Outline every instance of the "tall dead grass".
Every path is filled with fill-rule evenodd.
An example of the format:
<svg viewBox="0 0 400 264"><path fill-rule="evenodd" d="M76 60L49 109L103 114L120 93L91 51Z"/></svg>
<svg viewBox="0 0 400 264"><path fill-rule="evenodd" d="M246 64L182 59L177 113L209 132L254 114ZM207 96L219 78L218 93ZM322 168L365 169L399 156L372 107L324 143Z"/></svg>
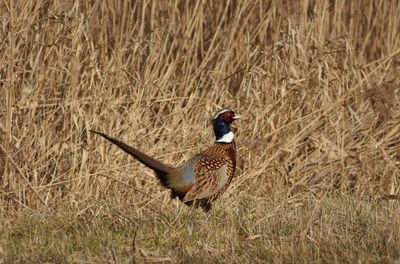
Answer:
<svg viewBox="0 0 400 264"><path fill-rule="evenodd" d="M234 109L244 117L237 125L237 140L239 147L239 166L236 179L224 198L220 199L220 206L229 206L224 200L234 193L237 199L250 193L252 197L271 197L278 193L291 197L304 192L323 196L338 192L361 198L398 198L400 185L400 109L399 94L400 52L400 4L398 0L378 1L214 1L5 1L1 2L0 61L0 207L5 211L17 208L27 208L34 211L54 207L65 202L77 206L90 200L111 197L121 203L133 204L140 216L156 205L168 210L178 205L169 201L168 192L161 188L150 172L115 148L88 133L88 129L97 129L120 138L153 156L176 165L213 142L209 119L216 108L227 107Z"/></svg>
<svg viewBox="0 0 400 264"><path fill-rule="evenodd" d="M122 186L101 175L128 182L143 190L160 192L155 183L138 184L144 179L151 182L151 177L123 177L129 174L144 174L139 166L117 150L92 138L87 132L90 127L118 136L165 161L176 164L210 143L212 139L208 121L211 113L220 106L230 107L242 113L245 118L239 125L240 169L234 192L248 191L255 183L261 193L273 188L297 189L301 187L328 190L340 189L362 195L396 194L399 190L399 103L398 99L399 39L398 1L357 1L277 2L249 1L224 3L192 2L131 2L127 1L93 2L68 1L64 2L12 1L2 3L2 54L1 73L3 81L1 103L2 200L32 206L38 203L48 205L69 194L97 196L113 193Z"/></svg>

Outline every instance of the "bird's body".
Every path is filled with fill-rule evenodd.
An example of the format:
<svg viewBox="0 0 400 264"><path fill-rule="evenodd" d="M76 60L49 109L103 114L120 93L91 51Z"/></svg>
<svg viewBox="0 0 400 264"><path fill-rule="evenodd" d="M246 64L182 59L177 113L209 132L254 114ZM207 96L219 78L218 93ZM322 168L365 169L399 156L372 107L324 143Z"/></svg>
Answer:
<svg viewBox="0 0 400 264"><path fill-rule="evenodd" d="M237 149L233 134L230 130L229 125L235 120L239 118L233 111L224 109L218 112L214 117L212 121L216 140L214 145L208 148L177 167L172 167L152 158L132 147L101 132L91 131L102 136L119 147L123 150L154 171L162 185L170 189L172 198L178 197L184 203L190 206L200 206L206 211L211 210L211 204L224 192L231 182L235 173L237 157Z"/></svg>

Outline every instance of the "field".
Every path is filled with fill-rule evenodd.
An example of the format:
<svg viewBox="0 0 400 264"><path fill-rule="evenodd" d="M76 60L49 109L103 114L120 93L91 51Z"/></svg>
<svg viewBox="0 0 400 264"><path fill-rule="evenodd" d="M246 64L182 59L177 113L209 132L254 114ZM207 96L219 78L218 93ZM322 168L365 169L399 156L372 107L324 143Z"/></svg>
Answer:
<svg viewBox="0 0 400 264"><path fill-rule="evenodd" d="M0 263L391 263L400 264L400 15L400 2L396 0L244 1L43 1L3 0L0 4ZM169 197L169 192L161 187L151 171L88 130L99 130L118 138L168 164L177 165L213 143L214 138L210 124L212 114L223 107L230 108L243 116L234 126L239 155L236 177L227 192L216 202L210 213L188 207Z"/></svg>

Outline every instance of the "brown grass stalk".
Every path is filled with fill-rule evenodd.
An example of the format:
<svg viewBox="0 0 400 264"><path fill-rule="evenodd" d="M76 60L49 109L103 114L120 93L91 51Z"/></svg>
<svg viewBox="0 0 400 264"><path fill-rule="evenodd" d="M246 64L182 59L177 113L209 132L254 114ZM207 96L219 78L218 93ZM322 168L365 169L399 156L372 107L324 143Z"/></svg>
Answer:
<svg viewBox="0 0 400 264"><path fill-rule="evenodd" d="M345 0L301 1L62 1L0 1L0 218L0 262L104 262L261 263L398 263L400 259L399 201L400 183L400 90L400 4L398 0L378 1ZM239 151L237 176L228 192L217 202L213 213L207 215L170 200L168 192L160 187L152 173L117 149L89 133L89 129L96 129L122 139L166 163L179 164L213 142L209 119L212 113L223 107L232 108L244 117L235 127Z"/></svg>

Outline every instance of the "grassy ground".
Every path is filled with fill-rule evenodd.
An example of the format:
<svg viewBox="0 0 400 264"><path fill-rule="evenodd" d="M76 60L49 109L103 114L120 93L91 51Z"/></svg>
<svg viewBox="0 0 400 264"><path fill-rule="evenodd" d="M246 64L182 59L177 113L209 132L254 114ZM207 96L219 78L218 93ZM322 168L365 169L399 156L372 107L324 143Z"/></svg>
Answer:
<svg viewBox="0 0 400 264"><path fill-rule="evenodd" d="M2 229L2 234L4 263L14 262L88 263L154 263L166 262L175 263L342 263L398 263L400 255L399 249L400 231L400 205L385 201L365 201L342 195L335 195L319 198L306 193L289 198L281 197L265 198L242 195L236 199L230 198L223 201L230 206L220 205L209 214L173 204L150 204L148 208L139 209L131 204L108 199L104 200L91 200L75 206L64 204L38 211L14 213L13 218L2 215L6 219L6 225Z"/></svg>
<svg viewBox="0 0 400 264"><path fill-rule="evenodd" d="M0 3L0 95L0 262L7 263L219 263L400 263L400 88L400 3L396 1L221 1L43 1L4 1ZM88 129L96 129L117 137L167 163L178 164L214 142L209 120L214 111L229 106L244 117L235 126L239 155L237 176L225 195L217 201L211 214L191 209L169 199L168 192L160 187L151 172L105 141L89 133Z"/></svg>

